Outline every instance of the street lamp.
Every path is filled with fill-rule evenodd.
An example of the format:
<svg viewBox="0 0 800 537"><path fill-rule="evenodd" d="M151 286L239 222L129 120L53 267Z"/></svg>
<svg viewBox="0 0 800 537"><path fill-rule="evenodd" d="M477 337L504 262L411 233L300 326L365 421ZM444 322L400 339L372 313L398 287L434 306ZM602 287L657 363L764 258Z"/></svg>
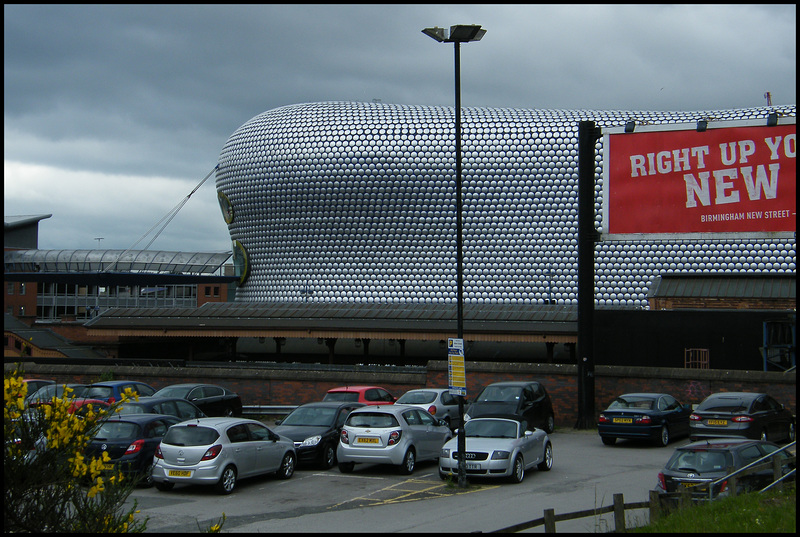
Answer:
<svg viewBox="0 0 800 537"><path fill-rule="evenodd" d="M455 65L455 147L456 167L457 261L456 267L457 279L457 338L463 341L463 261L462 190L461 121L460 70L460 43L479 41L487 31L479 25L453 25L449 29L436 27L423 29L421 32L439 42L454 43ZM466 487L466 458L462 455L466 452L464 426L464 397L459 394L458 399L460 422L458 433L458 487Z"/></svg>

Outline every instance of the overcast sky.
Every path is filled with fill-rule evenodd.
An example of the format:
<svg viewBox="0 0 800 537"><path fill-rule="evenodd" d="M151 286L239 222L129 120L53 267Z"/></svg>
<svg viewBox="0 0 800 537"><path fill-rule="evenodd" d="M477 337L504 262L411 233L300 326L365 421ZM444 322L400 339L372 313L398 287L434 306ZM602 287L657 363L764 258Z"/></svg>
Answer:
<svg viewBox="0 0 800 537"><path fill-rule="evenodd" d="M461 46L462 107L690 111L764 106L768 90L775 105L796 104L796 5L563 5L460 5L70 6L4 5L4 215L53 214L39 225L40 249L83 248L123 249L145 247L155 235L147 233L172 212L212 170L229 135L260 112L296 103L346 100L415 105L453 106L453 45L438 44L420 32L425 27L480 23L487 31L482 41ZM214 252L230 250L230 239L219 209L212 175L191 197L149 249Z"/></svg>

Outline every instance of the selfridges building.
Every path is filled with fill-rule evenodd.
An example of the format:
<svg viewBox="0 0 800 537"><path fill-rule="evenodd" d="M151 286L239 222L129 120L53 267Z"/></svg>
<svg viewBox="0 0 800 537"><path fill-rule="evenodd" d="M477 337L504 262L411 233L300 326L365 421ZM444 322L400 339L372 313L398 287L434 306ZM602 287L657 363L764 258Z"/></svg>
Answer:
<svg viewBox="0 0 800 537"><path fill-rule="evenodd" d="M236 264L241 276L235 301L311 301L369 303L420 302L456 302L456 223L454 108L357 102L320 102L282 107L257 115L233 133L222 150L216 175L217 194L232 238ZM463 270L465 302L577 304L578 123L590 119L600 128L619 127L631 120L645 124L764 119L770 114L796 116L796 105L727 110L680 112L464 108L462 112L463 198ZM796 273L796 240L733 240L598 242L595 248L595 304L601 306L646 308L649 284L662 273ZM595 228L601 229L602 209L603 139L597 141L595 163Z"/></svg>

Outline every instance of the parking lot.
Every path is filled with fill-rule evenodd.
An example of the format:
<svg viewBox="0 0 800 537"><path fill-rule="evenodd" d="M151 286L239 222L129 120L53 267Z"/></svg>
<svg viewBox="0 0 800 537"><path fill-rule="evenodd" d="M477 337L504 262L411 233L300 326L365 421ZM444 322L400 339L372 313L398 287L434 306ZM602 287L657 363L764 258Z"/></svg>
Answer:
<svg viewBox="0 0 800 537"><path fill-rule="evenodd" d="M596 432L569 430L557 430L552 436L555 462L551 472L529 471L523 483L515 484L490 480L472 481L466 490L439 479L436 462L420 463L412 476L400 476L394 467L378 465L358 465L352 474L342 474L335 468L328 470L300 467L291 479L282 481L270 476L242 481L233 495L216 495L211 487L179 486L168 492L161 492L153 488L136 490L129 499L137 501L141 516L149 517L147 532L192 532L207 528L225 515L224 532L424 532L487 532L541 517L544 509L554 508L556 513L566 513L610 505L614 494L622 492L626 503L645 501L656 482L657 474L675 447L689 441L681 438L663 449L642 442L620 441L614 446L604 446ZM558 523L558 531L586 532L605 531L613 528L610 515ZM647 510L627 512L628 526L647 523Z"/></svg>

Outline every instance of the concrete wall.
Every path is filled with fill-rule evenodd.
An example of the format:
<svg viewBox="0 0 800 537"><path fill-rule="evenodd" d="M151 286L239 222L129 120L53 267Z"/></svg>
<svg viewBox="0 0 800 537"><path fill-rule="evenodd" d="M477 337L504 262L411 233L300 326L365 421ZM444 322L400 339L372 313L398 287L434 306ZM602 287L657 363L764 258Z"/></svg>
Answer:
<svg viewBox="0 0 800 537"><path fill-rule="evenodd" d="M248 368L89 366L58 365L26 363L21 366L26 377L54 379L58 382L91 383L105 378L141 380L157 389L172 384L187 382L202 382L222 385L239 393L244 405L294 405L321 400L327 390L336 386L361 384L383 386L397 397L409 389L427 387L444 387L448 385L447 361L430 361L426 367L369 367L292 364L267 364ZM684 403L699 404L707 395L720 391L748 391L768 393L796 414L796 373L609 366L595 366L595 410L598 415L616 395L633 392L663 392L672 394ZM467 362L467 399L477 395L484 386L496 381L518 379L535 379L541 381L551 395L558 427L574 427L578 417L576 365ZM5 364L5 372L13 371L16 364Z"/></svg>

